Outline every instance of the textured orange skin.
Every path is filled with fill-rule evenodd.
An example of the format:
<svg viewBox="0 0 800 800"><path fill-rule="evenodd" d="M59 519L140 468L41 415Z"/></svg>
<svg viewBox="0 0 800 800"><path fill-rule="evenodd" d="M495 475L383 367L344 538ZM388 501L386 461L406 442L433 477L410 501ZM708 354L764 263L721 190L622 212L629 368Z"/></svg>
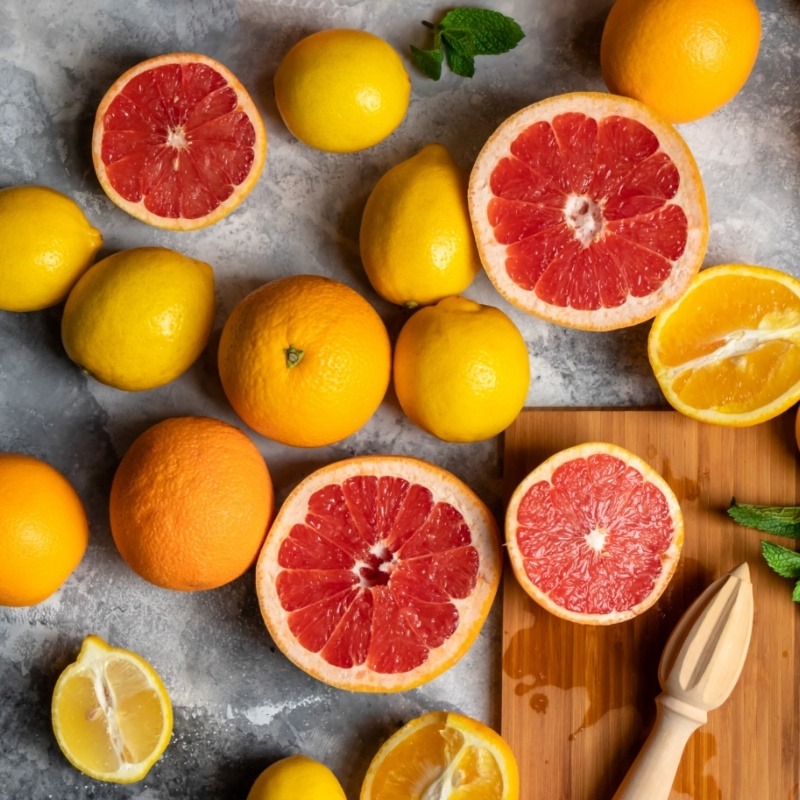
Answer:
<svg viewBox="0 0 800 800"><path fill-rule="evenodd" d="M187 591L217 588L241 576L255 562L273 512L274 501L272 483L266 464L252 441L238 429L219 420L199 417L170 418L152 427L138 437L123 458L113 480L110 501L111 532L122 557L135 572L148 581L164 588Z"/></svg>
<svg viewBox="0 0 800 800"><path fill-rule="evenodd" d="M744 85L754 65L759 48L761 29L759 12L754 0L617 0L607 18L601 44L601 65L603 77L610 92L625 95L646 103L672 123L688 122L706 116L733 98Z"/></svg>
<svg viewBox="0 0 800 800"><path fill-rule="evenodd" d="M235 76L224 65L204 55L195 53L171 53L145 60L123 73L106 92L96 113L92 139L92 157L98 180L110 200L137 219L156 227L173 230L194 230L206 227L227 216L239 206L253 189L263 171L268 145L267 133L260 114L247 91ZM254 159L249 173L243 182L235 187L231 195L207 215L193 219L162 217L151 212L144 205L143 201L133 202L124 199L114 188L107 176L102 154L105 116L109 106L131 80L146 71L167 65L189 63L205 64L220 74L234 91L238 99L238 108L246 113L255 130Z"/></svg>
<svg viewBox="0 0 800 800"><path fill-rule="evenodd" d="M56 470L44 462L30 456L13 453L0 453L0 581L0 606L27 606L39 603L54 593L66 580L81 561L88 543L88 524L81 500L69 482Z"/></svg>
<svg viewBox="0 0 800 800"><path fill-rule="evenodd" d="M254 430L281 443L302 447L324 446L345 438L363 426L379 406L389 385L391 349L386 328L375 310L363 297L342 283L318 276L301 275L278 279L255 290L234 308L223 328L219 349L219 370L223 388L234 410ZM302 360L289 368L285 352L290 346L303 353Z"/></svg>

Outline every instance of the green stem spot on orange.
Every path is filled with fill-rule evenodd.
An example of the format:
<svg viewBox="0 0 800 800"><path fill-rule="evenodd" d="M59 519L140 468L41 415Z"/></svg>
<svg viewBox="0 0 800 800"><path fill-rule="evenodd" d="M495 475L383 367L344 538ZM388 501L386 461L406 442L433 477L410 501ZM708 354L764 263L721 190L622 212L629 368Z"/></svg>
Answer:
<svg viewBox="0 0 800 800"><path fill-rule="evenodd" d="M292 344L289 347L284 349L286 360L286 364L287 368L292 368L299 364L304 355L304 351L296 349Z"/></svg>

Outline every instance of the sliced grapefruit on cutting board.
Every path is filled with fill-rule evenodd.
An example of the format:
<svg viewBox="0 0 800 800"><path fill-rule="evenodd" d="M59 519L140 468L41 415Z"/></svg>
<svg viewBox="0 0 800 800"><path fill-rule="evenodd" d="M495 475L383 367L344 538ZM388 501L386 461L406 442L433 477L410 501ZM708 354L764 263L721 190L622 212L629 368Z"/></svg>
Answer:
<svg viewBox="0 0 800 800"><path fill-rule="evenodd" d="M647 320L680 296L699 269L705 253L708 231L706 199L700 175L690 150L675 129L642 104L624 97L597 93L574 93L552 97L523 109L502 123L480 152L471 174L469 193L470 213L483 265L498 291L520 309L563 326L593 330L620 329Z"/></svg>
<svg viewBox="0 0 800 800"><path fill-rule="evenodd" d="M666 481L638 456L614 444L588 443L563 450L542 463L521 482L510 499L506 517L506 541L514 574L526 593L540 605L560 617L579 623L605 625L629 620L652 606L663 592L677 567L684 536L683 519L679 503Z"/></svg>
<svg viewBox="0 0 800 800"><path fill-rule="evenodd" d="M453 664L465 653L480 631L497 590L501 569L499 533L489 510L473 492L449 472L421 460L396 456L356 457L324 467L308 476L289 495L271 528L257 564L256 586L263 618L276 645L300 668L330 685L355 691L389 692L406 690L431 680Z"/></svg>
<svg viewBox="0 0 800 800"><path fill-rule="evenodd" d="M191 230L207 226L230 214L252 190L263 169L267 146L266 130L252 99L237 78L222 64L204 55L192 53L173 53L149 59L126 71L107 91L97 111L92 140L93 161L100 184L111 200L131 215L154 226L176 230Z"/></svg>

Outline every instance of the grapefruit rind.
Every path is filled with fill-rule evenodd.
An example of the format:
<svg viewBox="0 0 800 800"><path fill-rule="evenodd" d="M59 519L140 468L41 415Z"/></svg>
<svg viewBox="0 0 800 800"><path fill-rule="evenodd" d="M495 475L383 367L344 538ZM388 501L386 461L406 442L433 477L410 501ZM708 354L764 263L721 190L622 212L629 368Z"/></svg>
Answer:
<svg viewBox="0 0 800 800"><path fill-rule="evenodd" d="M178 52L159 56L143 61L123 73L106 92L96 113L92 137L92 157L98 181L106 194L113 203L140 221L163 229L185 231L201 229L211 225L233 212L245 199L254 187L262 172L266 158L268 139L263 121L250 95L235 75L220 62L198 53ZM245 112L255 131L254 159L247 177L243 182L237 185L231 195L208 214L197 218L165 217L153 213L144 206L144 199L134 203L122 197L109 180L102 154L105 115L110 105L132 79L149 70L173 64L198 64L206 65L220 74L237 95L239 109Z"/></svg>
<svg viewBox="0 0 800 800"><path fill-rule="evenodd" d="M608 625L626 621L640 615L656 602L670 581L678 565L684 537L683 516L678 499L666 481L642 459L624 448L608 443L590 442L565 449L551 456L525 477L513 493L507 507L505 527L506 544L513 573L524 591L538 604L558 617L574 622L590 625ZM523 556L517 540L517 520L520 504L530 488L539 481L548 481L558 467L572 460L583 459L596 454L607 454L620 459L627 465L637 470L645 480L660 490L666 500L674 527L674 531L670 547L661 555L662 571L652 590L641 602L630 608L605 614L591 614L571 611L556 603L530 579L525 569Z"/></svg>
<svg viewBox="0 0 800 800"><path fill-rule="evenodd" d="M693 290L706 282L723 277L739 275L774 281L786 287L796 294L800 305L800 282L793 276L772 268L742 264L722 264L702 270L682 297L655 317L648 338L648 356L655 376L667 400L677 411L695 420L730 427L747 427L769 420L781 414L800 400L800 374L794 386L765 405L748 412L729 412L716 407L698 408L683 401L673 387L676 377L685 371L685 367L676 367L663 363L660 353L660 342L665 327L674 313L686 302L691 302ZM757 327L750 329L754 335L755 342L749 349L754 350L760 344L777 339L774 329L761 324ZM800 349L800 324L785 329L785 340ZM730 334L715 352L742 340L742 330L731 330ZM707 361L713 361L714 352L705 357ZM736 357L732 352L728 357Z"/></svg>
<svg viewBox="0 0 800 800"><path fill-rule="evenodd" d="M552 97L523 108L504 121L489 138L478 155L470 177L468 198L471 219L481 260L490 279L499 293L515 306L528 313L559 325L586 330L603 331L628 327L650 319L682 295L701 266L705 254L709 227L706 197L698 167L688 146L672 125L655 114L650 108L630 98L596 92L575 92ZM506 272L506 245L498 243L487 217L488 201L494 196L490 188L491 175L501 158L510 154L511 145L524 130L538 122L549 121L561 113L577 112L598 118L614 115L630 117L647 126L658 138L661 150L667 154L678 168L681 179L677 193L669 202L681 206L688 220L687 241L683 254L674 262L670 276L656 291L643 297L629 296L623 306L586 310L553 305L517 285Z"/></svg>
<svg viewBox="0 0 800 800"><path fill-rule="evenodd" d="M430 681L456 663L466 652L477 637L488 614L498 588L502 567L499 529L489 509L466 485L445 470L421 460L402 456L368 456L349 459L325 466L307 477L289 494L269 531L256 565L256 587L262 616L273 641L290 661L315 678L334 687L361 692L397 692L409 690ZM459 613L458 628L443 645L430 651L430 657L416 668L402 673L377 673L362 664L346 669L330 664L318 654L305 649L297 640L290 629L276 589L277 576L282 570L278 562L279 548L293 526L305 522L308 497L329 484L340 484L348 478L365 475L398 477L424 486L432 492L434 502L449 502L461 513L472 534L472 544L479 551L479 569L474 591L464 599L451 598Z"/></svg>
<svg viewBox="0 0 800 800"><path fill-rule="evenodd" d="M411 720L386 740L373 758L362 784L360 800L380 800L375 793L374 782L382 769L388 756L399 746L411 740L421 731L428 727L447 728L458 731L463 738L463 749L470 748L479 753L483 751L491 756L504 782L499 794L493 792L492 797L496 797L500 800L519 800L519 770L515 755L506 741L494 730L476 720L457 713L442 711L433 711ZM403 790L407 791L406 787L397 786L399 798Z"/></svg>

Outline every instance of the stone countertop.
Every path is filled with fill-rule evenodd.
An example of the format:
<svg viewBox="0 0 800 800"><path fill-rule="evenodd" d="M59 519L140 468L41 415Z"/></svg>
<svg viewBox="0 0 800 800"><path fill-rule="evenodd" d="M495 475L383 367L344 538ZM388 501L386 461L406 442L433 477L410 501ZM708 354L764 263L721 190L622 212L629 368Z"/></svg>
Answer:
<svg viewBox="0 0 800 800"><path fill-rule="evenodd" d="M480 58L472 81L448 73L436 84L407 64L413 82L409 116L390 138L371 150L342 156L314 151L293 140L276 112L271 79L283 54L305 34L328 27L364 28L384 37L406 55L409 42L424 47L426 32L419 23L446 9L424 1L201 0L161 3L144 0L5 0L0 6L0 186L41 183L73 196L104 235L103 255L134 246L163 245L207 261L215 267L218 309L212 341L200 360L182 377L163 388L138 394L120 392L90 380L65 356L58 333L62 307L31 314L0 313L0 450L25 452L47 460L64 473L80 493L90 515L91 541L82 564L57 595L31 609L0 609L0 799L136 798L244 798L255 775L277 758L300 750L331 765L353 800L376 746L401 723L430 709L453 709L498 725L501 629L499 602L476 644L457 666L424 687L397 695L357 695L324 686L293 666L273 646L260 618L251 573L217 591L187 594L157 589L134 576L116 553L107 522L108 492L117 462L135 437L156 421L175 415L210 415L241 425L224 398L213 358L222 324L233 306L257 285L293 272L324 274L349 283L376 305L394 337L405 313L382 302L370 288L360 264L356 237L367 193L386 170L432 141L443 142L466 169L497 124L520 107L547 96L573 90L604 90L598 64L600 33L611 0L536 0L487 3L517 18L528 37L504 57ZM138 222L107 201L94 175L89 144L95 109L106 89L123 71L144 58L172 51L199 51L226 63L252 93L267 122L270 146L264 175L241 209L211 228L186 234L161 231ZM708 194L712 230L705 265L734 261L768 265L800 275L800 59L800 7L795 0L759 0L764 28L761 51L750 81L734 101L705 120L679 127L698 160ZM60 754L49 727L50 699L55 679L90 631L148 657L166 680L175 708L174 740L144 782L128 787L93 782L75 771ZM665 402L649 369L645 347L649 324L603 335L566 330L526 316L506 304L482 274L466 294L508 312L526 337L533 375L527 404L541 406L655 406ZM411 426L391 394L363 430L333 447L310 450L285 448L250 432L268 462L281 501L302 476L319 466L355 453L415 454L452 470L501 513L501 440L462 446L444 444Z"/></svg>

